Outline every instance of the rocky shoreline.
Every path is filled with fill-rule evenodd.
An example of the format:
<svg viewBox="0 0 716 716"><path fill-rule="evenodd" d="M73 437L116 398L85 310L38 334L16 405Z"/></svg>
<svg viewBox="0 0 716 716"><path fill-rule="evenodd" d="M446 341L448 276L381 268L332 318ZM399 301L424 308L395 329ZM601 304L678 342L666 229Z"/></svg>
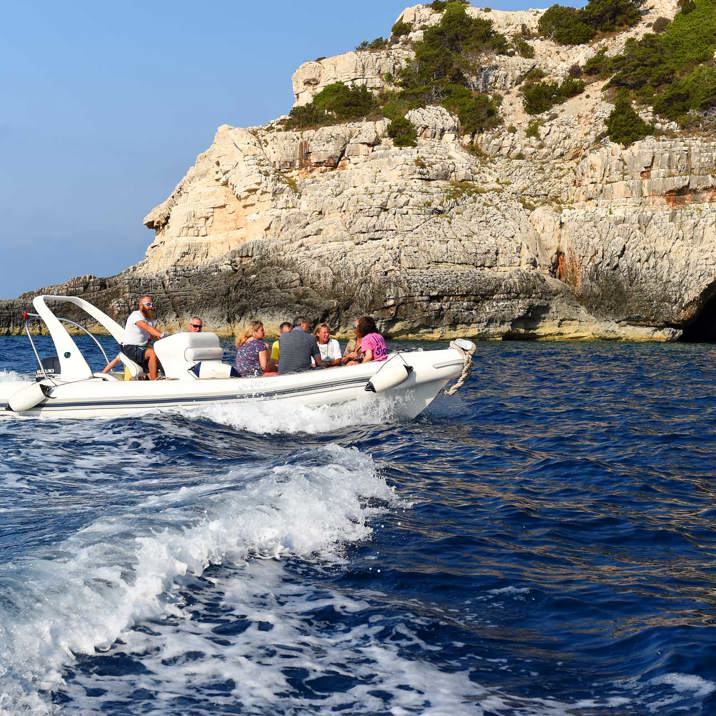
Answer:
<svg viewBox="0 0 716 716"><path fill-rule="evenodd" d="M438 105L411 110L406 116L417 133L416 147L398 147L389 136L390 120L381 118L289 131L279 121L248 129L220 126L214 140L165 201L153 209L143 221L156 235L142 262L111 278L86 276L0 302L0 335L21 331L21 311L38 292L81 295L123 321L139 293L152 292L167 328L181 326L190 315L198 312L213 329L226 335L253 318L263 319L269 329L300 312L345 330L357 314L372 313L392 337L445 338L461 335L481 338L673 340L709 320L716 293L716 140L675 130L622 147L604 138L604 123L611 107L599 81L536 120L524 112L518 93L526 73L535 68L559 80L603 47L616 53L628 37L645 33L656 16L674 17L677 1L660 0L651 4L641 23L627 33L585 46L563 47L542 38L534 42L535 58L504 55L486 57L475 82L486 91L501 92L501 126L472 136L460 135L457 118ZM306 105L329 83L339 81L383 91L411 55L411 43L440 16L423 4L406 10L401 17L413 33L378 52L355 52L302 65L293 77L297 105ZM506 35L536 24L540 11L488 13L471 7L469 13L486 16Z"/></svg>

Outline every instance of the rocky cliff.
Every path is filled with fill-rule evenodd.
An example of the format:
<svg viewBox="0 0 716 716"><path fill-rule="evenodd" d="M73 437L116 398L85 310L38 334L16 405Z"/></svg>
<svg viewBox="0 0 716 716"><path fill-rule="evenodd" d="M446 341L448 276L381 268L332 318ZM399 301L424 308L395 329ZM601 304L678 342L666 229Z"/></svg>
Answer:
<svg viewBox="0 0 716 716"><path fill-rule="evenodd" d="M371 312L392 335L512 337L594 337L672 339L704 321L716 290L715 140L707 135L692 136L671 123L655 123L661 134L624 147L605 139L605 121L613 106L601 80L592 81L582 93L536 117L525 113L520 90L531 71L559 82L603 48L611 55L621 51L627 38L643 36L658 17L672 18L677 11L676 0L651 0L636 27L579 46L563 46L546 39L532 39L533 58L514 53L484 53L469 80L474 90L500 94L500 126L473 134L462 132L457 118L441 105L412 108L405 116L417 131L415 146L397 146L389 136L390 120L380 116L308 129L288 129L281 119L256 128L219 127L212 145L200 155L169 197L144 218L155 237L142 262L111 278L82 277L47 290L82 295L122 317L140 292L153 291L163 316L173 325L198 311L212 327L228 330L258 315L272 326L299 311L341 327L358 313ZM399 19L411 30L381 47L305 63L293 76L296 106L307 106L324 88L338 82L383 94L394 89L426 29L440 22L441 12L420 4L405 10ZM509 40L534 34L542 11L504 12L468 9L468 15L486 18ZM0 330L17 330L17 310L31 295L0 305Z"/></svg>

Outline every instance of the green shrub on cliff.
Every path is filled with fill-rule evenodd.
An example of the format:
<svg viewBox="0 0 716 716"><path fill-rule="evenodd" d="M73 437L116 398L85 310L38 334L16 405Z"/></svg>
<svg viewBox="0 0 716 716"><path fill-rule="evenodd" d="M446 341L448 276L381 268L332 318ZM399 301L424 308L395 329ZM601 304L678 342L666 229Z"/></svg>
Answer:
<svg viewBox="0 0 716 716"><path fill-rule="evenodd" d="M531 120L528 124L525 132L525 136L529 138L534 138L539 139L540 135L539 134L540 123L536 120Z"/></svg>
<svg viewBox="0 0 716 716"><path fill-rule="evenodd" d="M356 48L357 51L374 51L383 49L389 45L388 40L382 37L378 37L371 41L362 41Z"/></svg>
<svg viewBox="0 0 716 716"><path fill-rule="evenodd" d="M363 86L359 87L351 87L339 82L328 85L316 95L311 103L300 107L293 107L286 123L286 128L302 128L325 125L339 122L356 120L364 118L377 108L374 96Z"/></svg>
<svg viewBox="0 0 716 716"><path fill-rule="evenodd" d="M716 98L713 85L716 68L713 58L716 51L716 0L697 0L686 5L666 27L660 35L648 34L639 40L630 40L626 43L624 52L611 60L611 68L614 73L609 86L627 90L635 97L652 105L659 115L684 122L689 112L703 112L716 106Z"/></svg>
<svg viewBox="0 0 716 716"><path fill-rule="evenodd" d="M557 104L563 103L568 99L579 94L584 91L585 85L581 79L568 77L560 84L555 82L543 81L537 82L529 81L524 84L521 89L525 111L529 114L538 114L547 111Z"/></svg>
<svg viewBox="0 0 716 716"><path fill-rule="evenodd" d="M641 7L644 0L590 0L583 9L582 14L585 22L597 31L604 32L609 32L633 26L639 21L642 15Z"/></svg>
<svg viewBox="0 0 716 716"><path fill-rule="evenodd" d="M509 48L505 36L495 31L490 20L470 17L461 3L450 2L447 6L439 23L426 29L422 40L414 45L415 59L404 75L410 83L427 84L425 83L464 81L464 72L475 69L478 55L487 51L503 53Z"/></svg>
<svg viewBox="0 0 716 716"><path fill-rule="evenodd" d="M472 90L469 86L468 78L479 70L482 55L486 52L506 52L509 46L507 40L502 34L495 32L491 21L481 18L474 18L466 13L464 4L460 2L450 2L445 4L443 13L439 23L426 29L422 40L414 44L415 57L402 72L399 80L401 88L397 94L392 94L385 99L383 113L391 118L397 112L403 115L408 109L431 104L440 104L457 115L463 133L471 133L490 128L499 123L499 107L496 99Z"/></svg>
<svg viewBox="0 0 716 716"><path fill-rule="evenodd" d="M641 7L643 0L589 0L584 8L580 9L558 5L551 6L540 18L538 25L540 34L551 39L560 44L569 45L583 44L590 41L598 32L609 32L630 27L637 23L641 16Z"/></svg>
<svg viewBox="0 0 716 716"><path fill-rule="evenodd" d="M541 35L563 45L576 45L586 43L594 37L595 30L583 21L581 12L575 8L553 5L540 17L538 28Z"/></svg>
<svg viewBox="0 0 716 716"><path fill-rule="evenodd" d="M611 73L612 62L612 58L606 55L606 51L603 47L599 52L587 60L583 68L583 74L591 77L604 78L608 77Z"/></svg>
<svg viewBox="0 0 716 716"><path fill-rule="evenodd" d="M443 106L458 117L460 124L460 129L463 134L472 134L492 129L501 123L499 112L499 107L495 99L483 94L475 93L466 87L458 84L450 84L445 89L445 95L442 102Z"/></svg>
<svg viewBox="0 0 716 716"><path fill-rule="evenodd" d="M405 117L397 117L391 120L391 123L388 129L388 135L392 138L395 145L401 147L412 147L416 146L417 140L417 133L415 128L411 122Z"/></svg>
<svg viewBox="0 0 716 716"><path fill-rule="evenodd" d="M406 112L414 108L434 104L442 105L458 117L461 132L471 134L497 126L500 122L499 98L480 93L470 87L471 78L479 72L485 53L506 53L510 46L505 36L495 31L491 20L470 16L461 0L432 4L442 12L439 22L425 29L422 40L414 44L414 58L397 78L390 78L401 87L397 92L383 93L378 100L364 87L350 87L342 83L329 84L306 106L293 108L285 124L286 128L305 128L365 118L378 110L392 122L389 132L398 146L408 146L415 141L415 130L405 118ZM371 50L383 48L388 42L382 38L360 44L358 50ZM408 23L397 21L392 30L393 36L398 37L409 33L412 28ZM522 53L528 57L532 48L522 39Z"/></svg>
<svg viewBox="0 0 716 716"><path fill-rule="evenodd" d="M409 35L412 30L412 25L401 20L397 20L392 27L391 31L391 35L395 37L400 37L404 36Z"/></svg>
<svg viewBox="0 0 716 716"><path fill-rule="evenodd" d="M535 54L534 47L524 39L521 37L515 37L513 41L513 46L515 50L521 57L528 58L534 58Z"/></svg>
<svg viewBox="0 0 716 716"><path fill-rule="evenodd" d="M716 106L716 68L712 65L700 65L682 79L677 80L662 91L654 100L653 107L658 114L669 119L684 121L689 111L702 112Z"/></svg>
<svg viewBox="0 0 716 716"><path fill-rule="evenodd" d="M326 86L314 99L313 103L317 108L335 116L339 120L348 120L359 119L368 115L375 107L376 103L374 97L365 86L350 87L342 83L338 82Z"/></svg>
<svg viewBox="0 0 716 716"><path fill-rule="evenodd" d="M434 0L430 5L431 9L438 12L442 12L446 9L448 5L452 4L461 5L469 5L469 0Z"/></svg>
<svg viewBox="0 0 716 716"><path fill-rule="evenodd" d="M607 131L611 140L620 144L628 145L654 133L654 128L639 117L634 109L626 93L620 93L616 99L614 108L607 120Z"/></svg>

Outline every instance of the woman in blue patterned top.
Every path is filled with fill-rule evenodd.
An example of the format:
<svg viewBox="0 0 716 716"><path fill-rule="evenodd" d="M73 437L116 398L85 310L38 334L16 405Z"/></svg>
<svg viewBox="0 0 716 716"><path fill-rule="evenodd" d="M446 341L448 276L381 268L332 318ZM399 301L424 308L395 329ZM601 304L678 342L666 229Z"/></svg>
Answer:
<svg viewBox="0 0 716 716"><path fill-rule="evenodd" d="M268 374L269 362L268 345L264 342L265 332L263 324L259 321L253 321L236 341L237 350L234 367L240 377L254 377Z"/></svg>

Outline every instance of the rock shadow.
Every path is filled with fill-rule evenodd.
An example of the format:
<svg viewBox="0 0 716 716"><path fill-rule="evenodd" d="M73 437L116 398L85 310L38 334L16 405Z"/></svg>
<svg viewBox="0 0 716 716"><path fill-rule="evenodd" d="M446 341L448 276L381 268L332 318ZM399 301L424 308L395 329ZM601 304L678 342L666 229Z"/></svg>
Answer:
<svg viewBox="0 0 716 716"><path fill-rule="evenodd" d="M716 282L714 282L703 292L698 302L699 307L697 309L693 319L684 325L682 334L680 340L683 342L703 342L716 343Z"/></svg>

